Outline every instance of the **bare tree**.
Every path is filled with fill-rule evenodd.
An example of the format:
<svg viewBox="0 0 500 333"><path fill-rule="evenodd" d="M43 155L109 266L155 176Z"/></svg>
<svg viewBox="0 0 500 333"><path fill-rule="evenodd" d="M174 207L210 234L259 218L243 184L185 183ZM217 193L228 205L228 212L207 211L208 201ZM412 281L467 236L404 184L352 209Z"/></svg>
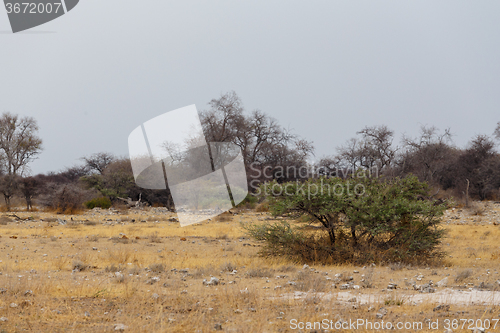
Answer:
<svg viewBox="0 0 500 333"><path fill-rule="evenodd" d="M446 169L457 154L452 146L451 134L448 128L443 133L439 133L437 127L430 127L422 126L420 132L420 136L416 138L411 138L404 136L402 140L404 149L399 160L399 169L402 174L412 173L418 176L421 181L427 181L431 183L440 182L436 177Z"/></svg>
<svg viewBox="0 0 500 333"><path fill-rule="evenodd" d="M81 159L85 162L85 166L91 171L96 171L102 175L107 166L111 163L116 160L115 156L109 153L105 152L101 152L92 155L88 157L84 157Z"/></svg>
<svg viewBox="0 0 500 333"><path fill-rule="evenodd" d="M369 168L377 167L381 170L391 165L395 157L397 149L393 145L394 132L384 125L380 126L366 127L357 133L362 135L363 141L360 153L362 166Z"/></svg>
<svg viewBox="0 0 500 333"><path fill-rule="evenodd" d="M0 118L0 157L4 174L1 186L1 191L4 196L8 211L10 209L11 199L15 192L17 183L16 178L22 174L28 163L35 159L42 149L42 140L37 136L38 128L35 118L27 117L21 118L17 115L13 115L9 113L4 113Z"/></svg>
<svg viewBox="0 0 500 333"><path fill-rule="evenodd" d="M210 108L209 110L201 112L201 118L206 138L208 142L232 142L234 139L238 130L239 124L243 119L243 108L241 100L234 91L232 91L222 95L219 99L213 99L209 102Z"/></svg>
<svg viewBox="0 0 500 333"><path fill-rule="evenodd" d="M494 137L499 140L500 140L500 121L499 123L498 121L497 126L494 132Z"/></svg>
<svg viewBox="0 0 500 333"><path fill-rule="evenodd" d="M279 125L277 121L260 110L255 110L248 116L244 114L244 109L241 101L235 92L229 92L210 102L210 109L201 113L201 119L205 135L208 142L231 142L240 146L250 179L257 179L254 173L263 175L262 169L267 168L267 175L274 179L288 176L283 174L283 169L295 169L306 164L308 156L313 154L314 149L311 142L306 141ZM282 176L276 177L277 173Z"/></svg>

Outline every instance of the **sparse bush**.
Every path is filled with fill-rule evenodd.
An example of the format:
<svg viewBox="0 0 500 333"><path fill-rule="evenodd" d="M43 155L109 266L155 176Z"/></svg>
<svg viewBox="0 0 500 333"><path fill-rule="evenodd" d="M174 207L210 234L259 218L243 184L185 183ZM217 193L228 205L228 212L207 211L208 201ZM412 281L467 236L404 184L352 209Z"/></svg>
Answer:
<svg viewBox="0 0 500 333"><path fill-rule="evenodd" d="M196 268L192 273L193 278L200 278L206 276L214 275L217 273L215 269L212 265L206 265L208 266L200 267Z"/></svg>
<svg viewBox="0 0 500 333"><path fill-rule="evenodd" d="M158 232L154 232L156 233L151 234L149 237L150 242L153 243L162 243L162 239L161 238L158 234Z"/></svg>
<svg viewBox="0 0 500 333"><path fill-rule="evenodd" d="M475 202L470 205L469 212L470 215L479 216L483 216L486 210L484 206L480 203Z"/></svg>
<svg viewBox="0 0 500 333"><path fill-rule="evenodd" d="M86 202L85 203L86 208L91 209L98 207L103 209L107 209L111 207L112 204L109 198L105 197L100 197L88 201Z"/></svg>
<svg viewBox="0 0 500 333"><path fill-rule="evenodd" d="M292 265L288 265L284 266L281 266L277 268L277 271L285 273L288 272L293 272L297 271L297 267Z"/></svg>
<svg viewBox="0 0 500 333"><path fill-rule="evenodd" d="M307 292L307 291L318 292L324 292L331 288L330 287L327 281L324 276L307 271L299 271L296 275L296 282L295 287L297 290Z"/></svg>
<svg viewBox="0 0 500 333"><path fill-rule="evenodd" d="M236 266L230 262L225 262L220 266L220 270L222 271L233 272L231 271L236 270Z"/></svg>
<svg viewBox="0 0 500 333"><path fill-rule="evenodd" d="M113 241L113 243L116 243L127 244L131 241L126 237L113 237L109 240Z"/></svg>
<svg viewBox="0 0 500 333"><path fill-rule="evenodd" d="M107 266L105 268L105 272L109 272L113 273L116 272L120 272L124 270L124 267L121 265L116 266L118 265L111 264L113 265Z"/></svg>
<svg viewBox="0 0 500 333"><path fill-rule="evenodd" d="M54 211L67 214L76 214L84 208L83 203L91 199L96 195L94 191L83 189L74 183L62 184L51 183L53 184L48 184L44 195L40 196L39 202L46 207Z"/></svg>
<svg viewBox="0 0 500 333"><path fill-rule="evenodd" d="M371 265L366 271L362 280L361 281L361 286L364 288L374 288L373 280L374 278L374 269Z"/></svg>
<svg viewBox="0 0 500 333"><path fill-rule="evenodd" d="M307 214L320 224L321 233L298 230L285 221L276 224L250 225L243 225L252 238L266 243L262 253L267 255L286 256L296 260L329 263L350 262L356 264L379 262L424 263L439 259L443 256L438 247L445 232L439 225L445 206L439 203L421 199L428 196L428 186L412 176L387 180L368 177L361 171L347 179L323 177L309 180L304 183L286 183L282 184L275 182L264 184L260 190L267 195L272 215L293 214L296 218ZM358 188L358 193L352 188Z"/></svg>
<svg viewBox="0 0 500 333"><path fill-rule="evenodd" d="M473 271L470 269L466 269L460 271L455 278L455 282L459 283L464 281L473 275Z"/></svg>
<svg viewBox="0 0 500 333"><path fill-rule="evenodd" d="M165 265L161 263L154 263L156 264L151 264L149 267L150 270L156 273L163 273L165 270Z"/></svg>
<svg viewBox="0 0 500 333"><path fill-rule="evenodd" d="M258 277L262 278L263 277L271 277L275 274L275 270L274 269L266 268L251 268L246 271L245 275L250 278L254 278Z"/></svg>
<svg viewBox="0 0 500 333"><path fill-rule="evenodd" d="M88 241L91 242L97 242L99 240L99 236L97 235L92 235L88 236Z"/></svg>

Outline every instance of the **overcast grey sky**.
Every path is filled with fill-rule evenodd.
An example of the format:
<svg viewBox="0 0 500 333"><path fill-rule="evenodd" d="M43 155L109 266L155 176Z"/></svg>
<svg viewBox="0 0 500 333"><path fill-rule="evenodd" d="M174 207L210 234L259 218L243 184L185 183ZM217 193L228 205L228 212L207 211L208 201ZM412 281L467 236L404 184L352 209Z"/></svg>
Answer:
<svg viewBox="0 0 500 333"><path fill-rule="evenodd" d="M434 125L442 129L450 127L457 145L464 146L474 134L491 134L500 118L500 1L268 1L166 1L82 0L71 12L53 21L23 33L11 34L6 9L0 9L0 110L37 118L45 150L31 166L33 173L56 171L78 163L81 156L103 151L127 156L127 137L132 130L149 119L168 111L192 104L205 110L208 101L229 90L235 90L241 97L248 112L258 107L303 137L314 141L317 158L329 154L364 126L385 124L400 134L416 135L420 125Z"/></svg>

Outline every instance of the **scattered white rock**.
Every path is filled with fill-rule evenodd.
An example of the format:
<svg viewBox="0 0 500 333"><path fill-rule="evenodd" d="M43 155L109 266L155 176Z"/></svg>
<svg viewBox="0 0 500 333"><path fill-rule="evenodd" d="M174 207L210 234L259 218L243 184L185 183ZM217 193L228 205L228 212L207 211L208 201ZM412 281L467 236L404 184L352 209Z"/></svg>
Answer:
<svg viewBox="0 0 500 333"><path fill-rule="evenodd" d="M447 287L448 283L448 277L446 277L443 279L438 282L437 281L437 286L440 287Z"/></svg>
<svg viewBox="0 0 500 333"><path fill-rule="evenodd" d="M129 328L127 327L129 326L127 326L123 324L115 324L114 326L114 330L117 331L124 331Z"/></svg>
<svg viewBox="0 0 500 333"><path fill-rule="evenodd" d="M205 279L204 278L203 283L204 285L208 285L212 286L217 285L220 283L218 278L215 277L211 277L210 281L208 281Z"/></svg>

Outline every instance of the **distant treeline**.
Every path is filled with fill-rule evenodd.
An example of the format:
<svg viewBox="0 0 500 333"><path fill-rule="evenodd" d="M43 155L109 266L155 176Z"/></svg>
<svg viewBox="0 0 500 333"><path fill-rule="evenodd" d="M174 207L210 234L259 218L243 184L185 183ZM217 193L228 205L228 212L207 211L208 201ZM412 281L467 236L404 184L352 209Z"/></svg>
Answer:
<svg viewBox="0 0 500 333"><path fill-rule="evenodd" d="M235 92L229 92L208 103L209 108L201 112L200 117L207 142L232 142L240 147L245 161L250 191L255 189L257 184L266 181L275 180L280 183L318 176L335 177L348 177L361 169L367 170L371 176L390 177L402 177L412 173L422 181L426 181L437 190L461 198L467 193L472 199L500 199L500 155L496 148L500 140L500 121L493 135L476 135L465 148L455 147L450 130L440 131L433 127L422 127L419 136L415 138L405 137L398 143L394 142L394 131L384 126L364 127L356 136L337 148L331 156L321 158L318 163L310 164L314 151L313 144L282 126L276 120L259 110L245 112L242 102ZM100 196L108 197L111 202L123 202L118 198L140 199L149 204L174 208L169 190L149 190L138 187L134 181L131 164L128 158L119 158L109 153L101 152L81 159L82 163L59 172L54 172L27 177L24 172L28 163L40 153L42 140L36 136L38 128L33 118L20 118L7 113L0 118L0 159L1 165L0 190L9 208L11 198L15 196L25 199L28 210L34 203L65 212L81 209L85 202Z"/></svg>

